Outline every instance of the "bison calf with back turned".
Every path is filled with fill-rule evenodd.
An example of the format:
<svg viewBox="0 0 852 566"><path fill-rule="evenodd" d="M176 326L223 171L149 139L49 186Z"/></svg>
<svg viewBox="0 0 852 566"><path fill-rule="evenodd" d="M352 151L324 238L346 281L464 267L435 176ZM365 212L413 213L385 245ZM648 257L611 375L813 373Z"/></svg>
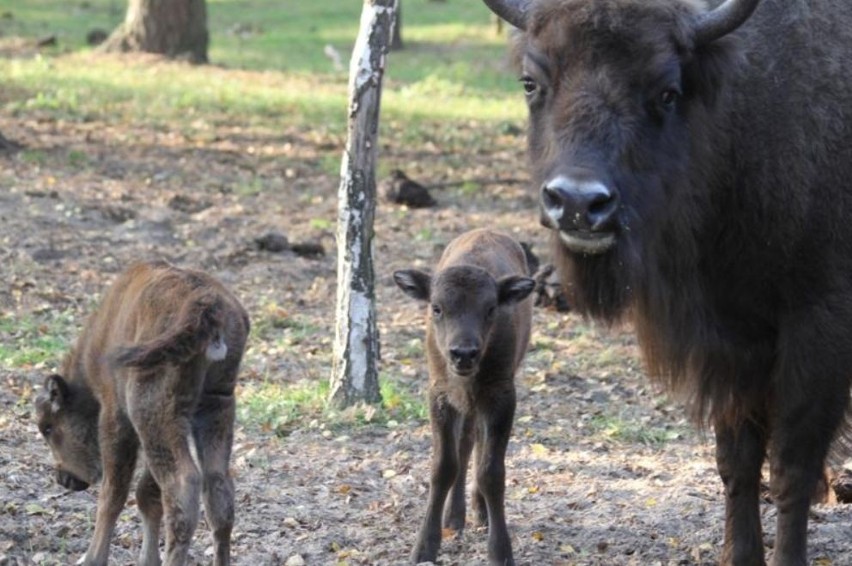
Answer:
<svg viewBox="0 0 852 566"><path fill-rule="evenodd" d="M145 457L145 468L136 490L137 503L143 519L143 540L139 565L152 566L160 564L158 539L161 521L165 523L167 565L175 566L186 563L189 545L198 520L199 497L201 493L214 538L214 565L223 566L230 562L230 538L234 516L234 491L229 469L235 411L234 387L249 328L248 316L236 298L214 279L204 273L180 269L164 263L138 263L118 278L86 325L79 340L62 365L62 374L47 377L44 393L35 400L38 426L53 453L58 482L69 489L82 490L103 477L98 503L94 536L81 565L107 565L111 534L129 491L140 444Z"/></svg>
<svg viewBox="0 0 852 566"><path fill-rule="evenodd" d="M504 509L505 474L504 459L512 426L515 407L514 377L528 346L531 322L531 301L528 297L536 284L529 276L525 255L520 245L507 235L491 230L474 230L461 235L448 245L433 275L417 270L401 270L394 273L395 282L409 296L428 303L426 346L430 380L429 392L432 433L432 466L428 507L412 557L413 562L435 561L441 541L442 512L449 493L449 503L442 524L461 533L465 523L465 486L466 470L472 451L474 455L475 483L472 503L479 522L489 524L488 556L491 564L514 565Z"/></svg>
<svg viewBox="0 0 852 566"><path fill-rule="evenodd" d="M832 441L848 439L852 345L852 2L845 0L728 0L711 9L696 0L484 0L497 13L523 30L523 84L530 113L529 150L543 224L553 231L554 253L573 307L608 322L631 317L652 376L686 400L697 420L709 420L715 428L718 466L726 496L725 542L720 561L727 566L765 564L759 505L760 470L768 453L778 523L772 560L774 566L805 566L808 506Z"/></svg>

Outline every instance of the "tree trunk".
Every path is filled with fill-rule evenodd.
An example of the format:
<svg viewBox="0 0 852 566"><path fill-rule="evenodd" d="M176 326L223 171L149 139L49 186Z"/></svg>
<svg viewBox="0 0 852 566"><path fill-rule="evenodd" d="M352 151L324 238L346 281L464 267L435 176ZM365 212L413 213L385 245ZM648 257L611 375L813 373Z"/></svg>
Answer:
<svg viewBox="0 0 852 566"><path fill-rule="evenodd" d="M174 58L183 58L195 63L204 63L208 61L207 51L209 40L206 5L205 0L129 0L128 11L124 22L111 35L103 45L102 50L112 52L125 52L136 51L160 54Z"/></svg>
<svg viewBox="0 0 852 566"><path fill-rule="evenodd" d="M331 385L330 400L335 406L344 407L358 401L377 402L381 399L378 381L379 340L376 318L373 261L372 257L373 229L376 201L376 185L375 170L382 81L387 53L391 37L396 0L364 0L360 28L350 63L348 138L341 165L341 180L338 196L339 204L337 238L338 254L336 326L334 349L334 364Z"/></svg>

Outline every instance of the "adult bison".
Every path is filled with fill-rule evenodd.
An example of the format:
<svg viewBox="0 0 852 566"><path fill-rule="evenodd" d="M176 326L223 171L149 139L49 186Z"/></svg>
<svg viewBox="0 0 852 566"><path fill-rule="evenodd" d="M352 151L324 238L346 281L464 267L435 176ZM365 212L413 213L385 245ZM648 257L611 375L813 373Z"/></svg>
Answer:
<svg viewBox="0 0 852 566"><path fill-rule="evenodd" d="M499 15L523 30L523 83L530 114L529 154L540 197L542 223L551 229L563 283L579 311L611 323L628 317L634 322L650 372L671 391L683 396L695 418L713 424L717 442L717 464L726 492L726 524L722 564L765 564L758 503L759 480L763 461L769 453L772 492L778 509L773 565L805 565L808 505L832 441L849 439L850 375L852 371L852 3L845 0L730 0L712 10L693 0L484 0Z"/></svg>

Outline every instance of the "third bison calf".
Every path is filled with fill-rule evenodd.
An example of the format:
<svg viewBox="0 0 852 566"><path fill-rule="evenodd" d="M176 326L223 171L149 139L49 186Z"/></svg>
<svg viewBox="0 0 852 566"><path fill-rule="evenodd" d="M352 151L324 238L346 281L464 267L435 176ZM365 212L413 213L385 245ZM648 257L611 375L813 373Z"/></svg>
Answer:
<svg viewBox="0 0 852 566"><path fill-rule="evenodd" d="M504 459L513 421L515 406L514 376L526 352L530 334L532 307L529 297L535 285L529 274L524 252L520 245L508 236L491 230L474 230L458 237L446 248L433 275L417 270L401 270L394 273L394 281L408 296L430 303L427 322L427 351L430 379L429 393L433 451L430 490L427 511L412 557L413 562L435 561L441 541L441 516L448 493L450 500L443 520L444 526L461 532L465 522L465 481L467 465L474 447L475 483L473 504L477 520L489 526L488 554L491 564L514 565L504 510L505 474Z"/></svg>

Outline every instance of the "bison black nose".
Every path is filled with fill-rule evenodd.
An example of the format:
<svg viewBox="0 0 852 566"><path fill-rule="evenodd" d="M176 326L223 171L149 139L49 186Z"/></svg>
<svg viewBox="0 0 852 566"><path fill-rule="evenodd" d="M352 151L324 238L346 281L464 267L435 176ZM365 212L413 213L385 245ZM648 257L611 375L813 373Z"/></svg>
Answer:
<svg viewBox="0 0 852 566"><path fill-rule="evenodd" d="M618 204L617 196L604 184L595 180L581 180L561 175L546 182L541 189L541 222L547 227L569 233L578 232L592 233L611 232L614 226Z"/></svg>
<svg viewBox="0 0 852 566"><path fill-rule="evenodd" d="M451 360L455 368L462 371L472 369L479 357L479 348L475 346L454 346L456 347L451 347L449 351Z"/></svg>

